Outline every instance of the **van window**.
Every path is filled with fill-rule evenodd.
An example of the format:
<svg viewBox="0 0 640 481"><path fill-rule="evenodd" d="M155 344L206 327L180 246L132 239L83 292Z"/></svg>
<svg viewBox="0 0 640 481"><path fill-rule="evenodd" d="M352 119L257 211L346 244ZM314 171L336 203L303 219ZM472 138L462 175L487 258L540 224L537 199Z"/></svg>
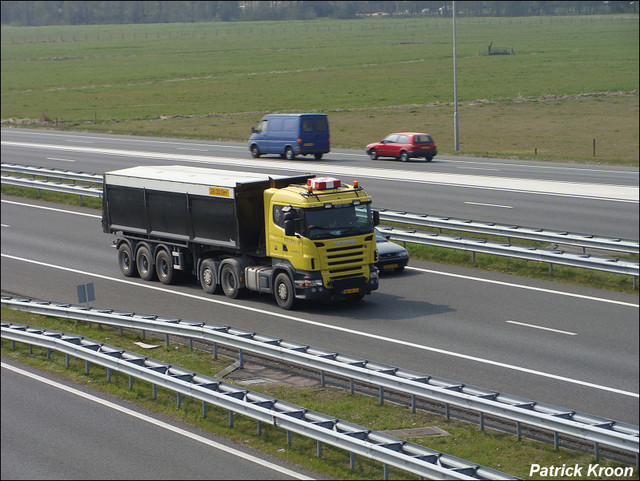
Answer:
<svg viewBox="0 0 640 481"><path fill-rule="evenodd" d="M270 120L270 126L269 124L270 131L279 131L283 130L283 119L277 118L275 118Z"/></svg>
<svg viewBox="0 0 640 481"><path fill-rule="evenodd" d="M284 121L284 126L283 130L287 132L297 132L297 127L298 119L296 118L286 118Z"/></svg>
<svg viewBox="0 0 640 481"><path fill-rule="evenodd" d="M302 130L306 132L311 132L315 131L324 132L328 131L328 123L326 117L314 117L316 118L304 117L302 125Z"/></svg>

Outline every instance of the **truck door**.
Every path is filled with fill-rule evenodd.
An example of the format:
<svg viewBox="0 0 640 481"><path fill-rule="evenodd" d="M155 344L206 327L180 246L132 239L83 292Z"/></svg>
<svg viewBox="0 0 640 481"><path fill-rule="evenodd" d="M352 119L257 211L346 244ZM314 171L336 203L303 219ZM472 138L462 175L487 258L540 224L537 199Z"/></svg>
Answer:
<svg viewBox="0 0 640 481"><path fill-rule="evenodd" d="M272 211L272 227L269 231L269 250L268 255L272 257L289 260L294 267L300 264L302 253L302 245L300 237L295 234L300 232L301 219L299 221L299 214L292 206L274 205ZM292 231L293 235L285 235L285 220L289 227Z"/></svg>

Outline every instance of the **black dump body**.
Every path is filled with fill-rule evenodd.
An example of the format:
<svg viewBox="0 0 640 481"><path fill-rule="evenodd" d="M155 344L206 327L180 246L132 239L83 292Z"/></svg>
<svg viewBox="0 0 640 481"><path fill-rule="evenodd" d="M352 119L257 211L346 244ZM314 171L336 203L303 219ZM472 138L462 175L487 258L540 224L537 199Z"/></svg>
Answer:
<svg viewBox="0 0 640 481"><path fill-rule="evenodd" d="M157 167L153 178L145 178L144 174L150 167L126 169L105 174L103 198L103 231L107 233L118 233L130 237L180 243L192 242L233 252L258 253L260 242L264 243L264 190L271 186L282 188L292 184L304 184L312 175L292 177L270 176L181 166ZM196 177L192 183L177 180L184 172L193 173ZM180 172L171 179L162 179L163 175L171 177L171 170L167 175L166 170L179 168Z"/></svg>

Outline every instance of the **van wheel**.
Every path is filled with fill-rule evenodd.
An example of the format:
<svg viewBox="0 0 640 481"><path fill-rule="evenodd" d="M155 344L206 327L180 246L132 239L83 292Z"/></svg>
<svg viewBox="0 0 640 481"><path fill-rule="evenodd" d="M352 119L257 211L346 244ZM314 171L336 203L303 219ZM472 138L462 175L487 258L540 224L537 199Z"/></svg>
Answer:
<svg viewBox="0 0 640 481"><path fill-rule="evenodd" d="M240 288L240 280L238 275L236 271L231 264L226 264L222 266L220 276L220 282L223 291L226 296L233 299L241 297L244 292L244 289Z"/></svg>
<svg viewBox="0 0 640 481"><path fill-rule="evenodd" d="M152 280L154 276L154 267L151 253L148 247L143 245L138 249L136 257L136 264L138 272L140 276L143 280Z"/></svg>
<svg viewBox="0 0 640 481"><path fill-rule="evenodd" d="M316 160L321 160L323 156L323 154L321 153L315 153L314 156Z"/></svg>
<svg viewBox="0 0 640 481"><path fill-rule="evenodd" d="M285 158L288 160L293 160L295 159L295 155L292 148L291 147L287 147L285 151Z"/></svg>
<svg viewBox="0 0 640 481"><path fill-rule="evenodd" d="M261 154L257 145L252 145L251 148L251 153L252 157L257 158L259 158Z"/></svg>
<svg viewBox="0 0 640 481"><path fill-rule="evenodd" d="M293 307L295 300L295 292L294 294L293 286L288 274L282 272L276 276L274 284L274 296L279 307L288 310Z"/></svg>
<svg viewBox="0 0 640 481"><path fill-rule="evenodd" d="M378 158L378 154L376 150L375 149L371 149L369 153L369 156L371 160L377 160Z"/></svg>
<svg viewBox="0 0 640 481"><path fill-rule="evenodd" d="M404 162L405 162L409 160L409 156L407 152L406 151L402 151L400 155L400 160Z"/></svg>

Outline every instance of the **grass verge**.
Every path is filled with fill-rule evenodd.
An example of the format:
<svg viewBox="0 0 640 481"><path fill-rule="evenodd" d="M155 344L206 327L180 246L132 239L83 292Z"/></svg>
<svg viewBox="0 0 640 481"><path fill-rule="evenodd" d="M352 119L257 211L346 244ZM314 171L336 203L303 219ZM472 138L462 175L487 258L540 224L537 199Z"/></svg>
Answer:
<svg viewBox="0 0 640 481"><path fill-rule="evenodd" d="M535 479L530 474L530 465L535 463L545 466L584 466L583 471L591 464L615 468L625 465L607 461L596 461L593 455L561 448L557 450L551 445L524 438L519 443L515 436L491 430L480 431L479 427L418 410L414 414L406 407L387 402L382 405L375 398L330 387L299 387L268 383L251 385L251 390L261 393L379 431L393 429L435 426L447 432L447 436L406 438L412 442L525 479ZM112 372L111 382L107 382L106 369L93 364L86 375L84 361L72 359L69 367L65 367L65 355L53 353L48 359L46 349L34 347L30 355L28 346L2 339L1 356L51 372L64 378L135 403L145 408L269 454L331 478L340 479L382 479L382 465L356 455L355 470L349 469L349 453L324 445L321 458L316 458L316 442L293 433L291 445L287 444L285 431L266 425L262 425L262 434L258 435L255 421L240 415L234 416L233 428L228 426L228 411L212 406L207 407L207 417L203 419L201 402L184 396L178 409L175 393L162 388L157 389L157 399L153 400L151 385L138 380L129 388L128 376ZM2 308L2 320L75 334L131 351L141 351L134 342L143 340L140 335L111 327L53 318ZM150 353L152 358L212 377L234 361L227 358L214 359L210 353L175 344L168 347L158 340L159 346ZM415 479L410 473L392 468L388 479ZM638 479L636 470L634 476L624 479ZM607 479L593 476L583 479ZM575 479L571 477L558 477L554 479ZM146 343L152 342L147 335Z"/></svg>

